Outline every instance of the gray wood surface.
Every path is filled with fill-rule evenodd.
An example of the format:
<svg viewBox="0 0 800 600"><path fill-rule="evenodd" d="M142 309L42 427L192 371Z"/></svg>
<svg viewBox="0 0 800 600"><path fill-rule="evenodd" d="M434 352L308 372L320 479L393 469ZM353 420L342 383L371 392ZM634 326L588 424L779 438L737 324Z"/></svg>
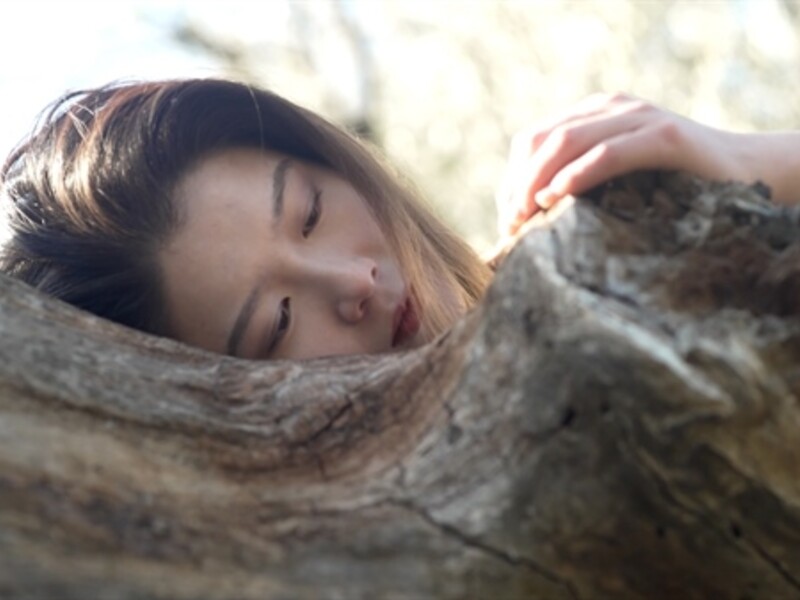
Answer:
<svg viewBox="0 0 800 600"><path fill-rule="evenodd" d="M800 318L800 231L797 211L772 207L753 187L704 183L684 176L641 174L616 181L586 199L564 205L528 233L503 264L484 303L435 343L402 355L330 359L301 363L259 363L223 358L107 324L2 278L0 286L0 597L18 599L483 599L800 599Z"/></svg>

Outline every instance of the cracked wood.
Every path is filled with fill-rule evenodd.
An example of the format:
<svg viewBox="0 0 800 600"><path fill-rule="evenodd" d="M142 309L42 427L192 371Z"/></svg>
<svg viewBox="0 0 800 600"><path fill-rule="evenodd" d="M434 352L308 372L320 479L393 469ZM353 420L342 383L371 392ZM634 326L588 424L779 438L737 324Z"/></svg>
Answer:
<svg viewBox="0 0 800 600"><path fill-rule="evenodd" d="M298 363L255 363L213 355L99 321L2 278L0 284L0 596L17 599L68 598L309 598L693 599L800 598L800 474L798 466L800 354L800 233L797 210L772 206L760 187L705 182L678 174L643 173L614 181L536 221L504 262L485 301L441 339L416 351L394 356L351 357Z"/></svg>

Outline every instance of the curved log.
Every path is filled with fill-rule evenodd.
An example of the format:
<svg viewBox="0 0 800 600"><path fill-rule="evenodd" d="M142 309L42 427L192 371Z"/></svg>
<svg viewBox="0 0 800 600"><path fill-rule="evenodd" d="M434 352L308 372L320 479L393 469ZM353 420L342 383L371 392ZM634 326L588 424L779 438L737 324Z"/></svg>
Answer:
<svg viewBox="0 0 800 600"><path fill-rule="evenodd" d="M538 220L505 260L484 303L433 344L401 355L261 363L217 356L103 322L4 279L0 280L0 594L4 598L379 599L390 598L691 599L800 598L800 406L800 231L797 211L771 206L758 187L704 182L683 175L645 174L623 178Z"/></svg>

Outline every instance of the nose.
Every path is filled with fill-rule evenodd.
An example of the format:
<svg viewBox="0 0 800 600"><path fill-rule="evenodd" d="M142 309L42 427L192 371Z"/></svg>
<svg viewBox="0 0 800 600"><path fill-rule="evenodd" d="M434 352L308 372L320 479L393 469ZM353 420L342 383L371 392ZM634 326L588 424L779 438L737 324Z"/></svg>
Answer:
<svg viewBox="0 0 800 600"><path fill-rule="evenodd" d="M369 259L359 258L327 265L326 273L327 289L331 296L335 310L339 318L348 323L353 324L360 322L369 312L370 304L376 290L377 265Z"/></svg>

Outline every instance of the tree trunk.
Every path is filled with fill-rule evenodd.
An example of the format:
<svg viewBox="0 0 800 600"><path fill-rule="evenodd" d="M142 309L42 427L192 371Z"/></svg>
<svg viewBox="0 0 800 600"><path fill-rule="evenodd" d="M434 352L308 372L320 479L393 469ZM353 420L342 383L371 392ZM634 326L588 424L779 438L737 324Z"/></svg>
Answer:
<svg viewBox="0 0 800 600"><path fill-rule="evenodd" d="M213 355L106 323L3 279L0 291L0 597L18 599L466 599L800 599L800 406L800 230L797 211L774 207L753 188L650 173L619 179L537 221L504 262L484 302L438 341L407 354L262 364Z"/></svg>

